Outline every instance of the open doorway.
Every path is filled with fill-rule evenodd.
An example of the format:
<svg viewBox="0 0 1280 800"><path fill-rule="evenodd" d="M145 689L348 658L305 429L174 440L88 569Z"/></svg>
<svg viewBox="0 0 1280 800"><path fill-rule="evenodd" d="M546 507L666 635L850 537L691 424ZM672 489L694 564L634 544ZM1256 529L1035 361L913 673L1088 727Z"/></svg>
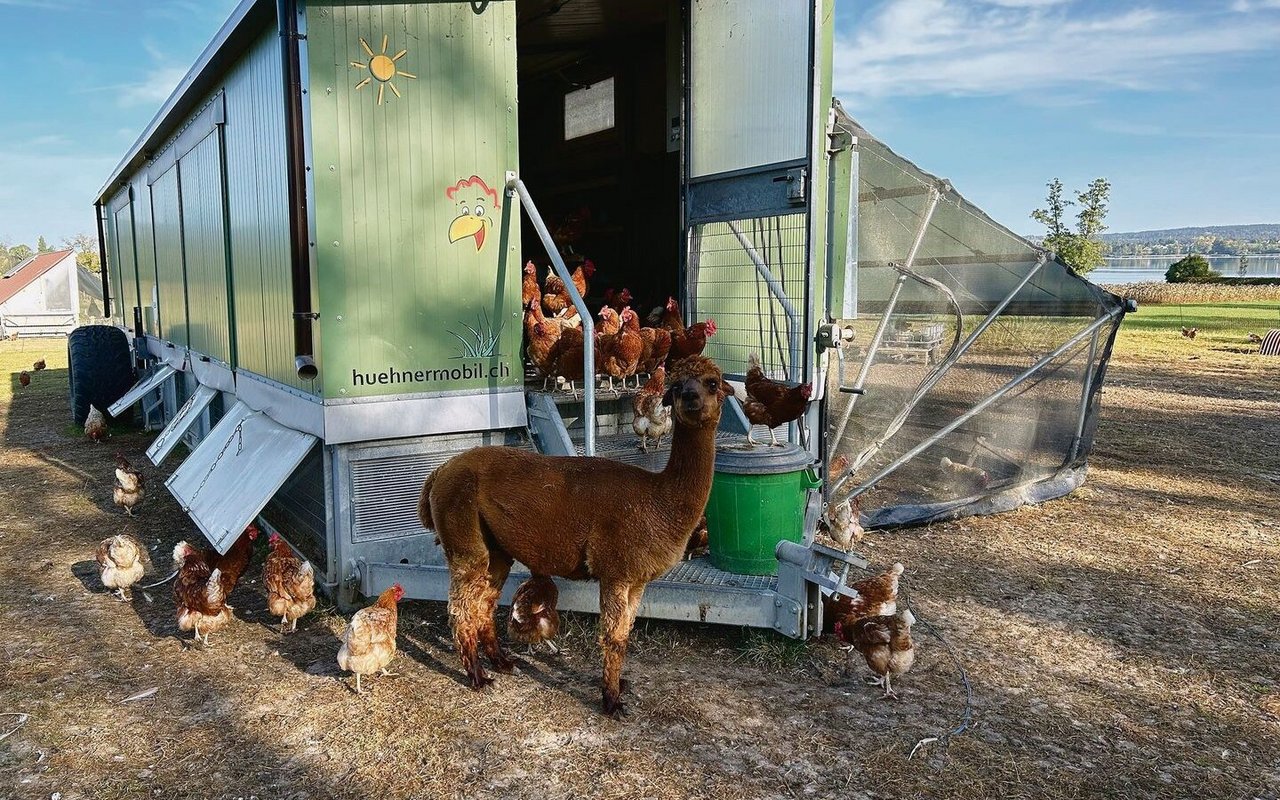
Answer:
<svg viewBox="0 0 1280 800"><path fill-rule="evenodd" d="M570 266L588 257L598 267L586 300L593 313L601 304L606 288L629 288L640 316L678 291L680 255L680 111L682 103L682 26L679 3L674 0L517 0L520 171ZM543 277L549 260L527 218L522 233L524 257L540 265Z"/></svg>

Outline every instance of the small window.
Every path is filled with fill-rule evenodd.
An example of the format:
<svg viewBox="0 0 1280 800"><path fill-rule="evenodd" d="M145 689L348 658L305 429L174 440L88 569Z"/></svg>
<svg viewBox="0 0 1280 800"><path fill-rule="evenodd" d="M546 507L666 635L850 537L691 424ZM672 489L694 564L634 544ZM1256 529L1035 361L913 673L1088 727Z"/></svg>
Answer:
<svg viewBox="0 0 1280 800"><path fill-rule="evenodd" d="M612 129L615 123L614 78L611 77L586 87L565 94L565 116L564 129L565 141Z"/></svg>

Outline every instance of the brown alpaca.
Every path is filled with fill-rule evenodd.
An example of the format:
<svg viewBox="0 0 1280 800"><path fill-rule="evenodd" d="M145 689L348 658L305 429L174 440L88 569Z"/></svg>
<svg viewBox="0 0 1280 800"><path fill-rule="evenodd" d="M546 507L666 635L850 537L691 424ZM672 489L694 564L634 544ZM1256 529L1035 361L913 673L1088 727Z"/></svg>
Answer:
<svg viewBox="0 0 1280 800"><path fill-rule="evenodd" d="M603 651L603 709L615 718L625 711L620 699L622 665L629 635L646 585L681 560L692 531L705 510L714 471L715 437L723 400L734 391L713 361L698 355L673 364L665 400L673 406L674 430L668 464L661 474L600 457L550 457L508 447L480 447L454 457L426 480L418 506L423 525L436 531L451 570L449 609L459 653L474 689L491 682L479 662L477 647L482 647L495 670L509 674L514 663L498 642L493 612L514 559L521 561L536 575L600 581L600 634Z"/></svg>

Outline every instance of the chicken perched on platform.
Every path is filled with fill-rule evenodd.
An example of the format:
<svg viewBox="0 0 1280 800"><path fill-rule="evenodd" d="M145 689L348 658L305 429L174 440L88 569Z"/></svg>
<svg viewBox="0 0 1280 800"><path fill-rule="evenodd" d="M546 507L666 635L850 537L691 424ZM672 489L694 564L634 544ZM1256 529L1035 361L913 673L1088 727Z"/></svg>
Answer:
<svg viewBox="0 0 1280 800"><path fill-rule="evenodd" d="M584 364L585 338L581 328L570 328L563 330L548 356L551 368L550 374L557 379L557 387L562 382L569 387L569 391L574 391L574 382L585 379Z"/></svg>
<svg viewBox="0 0 1280 800"><path fill-rule="evenodd" d="M534 575L519 586L512 599L511 613L508 625L508 634L512 639L527 644L531 653L536 644L545 643L553 655L559 650L553 641L559 631L559 617L556 608L558 597L558 588L550 577Z"/></svg>
<svg viewBox="0 0 1280 800"><path fill-rule="evenodd" d="M130 599L130 588L143 577L149 565L149 558L145 546L130 534L119 534L100 541L94 556L99 566L102 583L106 588L114 590L121 602Z"/></svg>
<svg viewBox="0 0 1280 800"><path fill-rule="evenodd" d="M228 625L232 618L231 607L226 604L226 592L221 571L211 565L213 554L200 550L183 540L176 545L173 554L173 561L178 570L173 591L177 613L177 624L180 631L194 631L196 641L201 641L208 647L210 634Z"/></svg>
<svg viewBox="0 0 1280 800"><path fill-rule="evenodd" d="M895 614L897 610L897 599L900 576L905 572L902 563L895 563L891 568L882 574L865 579L851 585L858 596L852 597L842 594L834 594L823 599L824 630L834 630L834 623L841 622L845 627L862 618Z"/></svg>
<svg viewBox="0 0 1280 800"><path fill-rule="evenodd" d="M664 328L642 327L639 332L643 343L638 371L640 373L651 375L664 364L670 351L672 343L672 336L670 331Z"/></svg>
<svg viewBox="0 0 1280 800"><path fill-rule="evenodd" d="M561 335L561 326L545 318L537 299L532 299L525 304L524 328L525 332L526 352L530 361L545 379L553 376L554 363L552 354Z"/></svg>
<svg viewBox="0 0 1280 800"><path fill-rule="evenodd" d="M542 291L538 281L536 267L532 261L528 261L523 268L522 287L522 305L527 308L532 300L540 300L542 295Z"/></svg>
<svg viewBox="0 0 1280 800"><path fill-rule="evenodd" d="M647 382L633 398L633 409L634 415L632 423L633 430L640 438L639 448L646 453L649 439L653 438L660 450L662 437L672 430L672 406L664 404L666 368L660 365Z"/></svg>
<svg viewBox="0 0 1280 800"><path fill-rule="evenodd" d="M909 671L914 664L915 652L910 630L916 619L908 608L891 616L885 615L860 619L847 626L840 622L836 623L836 635L861 653L867 665L878 677L869 683L884 687L884 698L898 699L896 692L892 689L891 680L893 676L899 676Z"/></svg>
<svg viewBox="0 0 1280 800"><path fill-rule="evenodd" d="M398 616L397 604L405 592L400 584L396 583L381 594L373 605L357 611L341 636L342 645L337 655L337 663L342 670L353 672L356 676L356 692L363 693L361 679L363 675L378 673L392 675L387 669L395 654Z"/></svg>
<svg viewBox="0 0 1280 800"><path fill-rule="evenodd" d="M314 591L314 571L310 562L298 558L289 546L278 533L273 532L268 536L271 549L264 568L264 581L266 585L269 611L273 616L281 616L280 633L284 634L288 625L290 631L296 631L298 620L316 606Z"/></svg>
<svg viewBox="0 0 1280 800"><path fill-rule="evenodd" d="M84 431L87 438L99 443L110 435L109 429L104 414L94 406L90 405L89 410L84 423Z"/></svg>
<svg viewBox="0 0 1280 800"><path fill-rule="evenodd" d="M605 290L604 297L605 301L608 306L621 313L623 309L630 306L634 298L630 290L624 287L620 292L611 287Z"/></svg>
<svg viewBox="0 0 1280 800"><path fill-rule="evenodd" d="M750 353L748 359L749 367L745 382L747 401L743 403L743 411L752 425L764 425L770 429L771 445L778 445L774 428L796 420L804 414L812 394L812 384L805 384L791 387L765 377L758 354ZM750 429L747 434L747 442L752 445L756 444Z"/></svg>
<svg viewBox="0 0 1280 800"><path fill-rule="evenodd" d="M30 385L31 381L31 377L29 373L25 370L19 373L19 382L22 387L26 387Z"/></svg>
<svg viewBox="0 0 1280 800"><path fill-rule="evenodd" d="M553 269L546 278L544 293L542 298L544 309L547 314L557 314L572 306L573 303L564 283ZM593 276L596 270L595 263L588 259L575 268L571 274L572 283L580 296L586 298L589 286L589 281Z"/></svg>
<svg viewBox="0 0 1280 800"><path fill-rule="evenodd" d="M41 371L46 369L46 361L43 357L33 363L33 371Z"/></svg>
<svg viewBox="0 0 1280 800"><path fill-rule="evenodd" d="M621 380L625 389L628 379L637 373L644 343L641 337L638 318L633 310L626 308L621 312L619 329L611 335L603 335L598 339L597 362L599 369L607 376L612 391L614 378ZM605 306L605 310L617 315L611 308Z"/></svg>
<svg viewBox="0 0 1280 800"><path fill-rule="evenodd" d="M122 453L115 453L115 477L116 481L113 491L113 501L117 506L121 506L129 516L133 516L133 509L141 503L145 495L145 479L142 473L131 466Z"/></svg>

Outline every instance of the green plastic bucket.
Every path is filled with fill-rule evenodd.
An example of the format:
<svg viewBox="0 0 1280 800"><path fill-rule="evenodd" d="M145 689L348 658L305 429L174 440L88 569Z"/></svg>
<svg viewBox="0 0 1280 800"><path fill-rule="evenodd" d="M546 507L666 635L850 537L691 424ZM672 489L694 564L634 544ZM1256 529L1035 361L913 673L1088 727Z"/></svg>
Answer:
<svg viewBox="0 0 1280 800"><path fill-rule="evenodd" d="M717 451L713 483L706 511L711 562L719 569L737 574L772 575L777 572L776 545L783 540L799 542L803 535L803 521L809 489L821 486L812 469L812 455L796 445L790 444L785 447L732 448Z"/></svg>

